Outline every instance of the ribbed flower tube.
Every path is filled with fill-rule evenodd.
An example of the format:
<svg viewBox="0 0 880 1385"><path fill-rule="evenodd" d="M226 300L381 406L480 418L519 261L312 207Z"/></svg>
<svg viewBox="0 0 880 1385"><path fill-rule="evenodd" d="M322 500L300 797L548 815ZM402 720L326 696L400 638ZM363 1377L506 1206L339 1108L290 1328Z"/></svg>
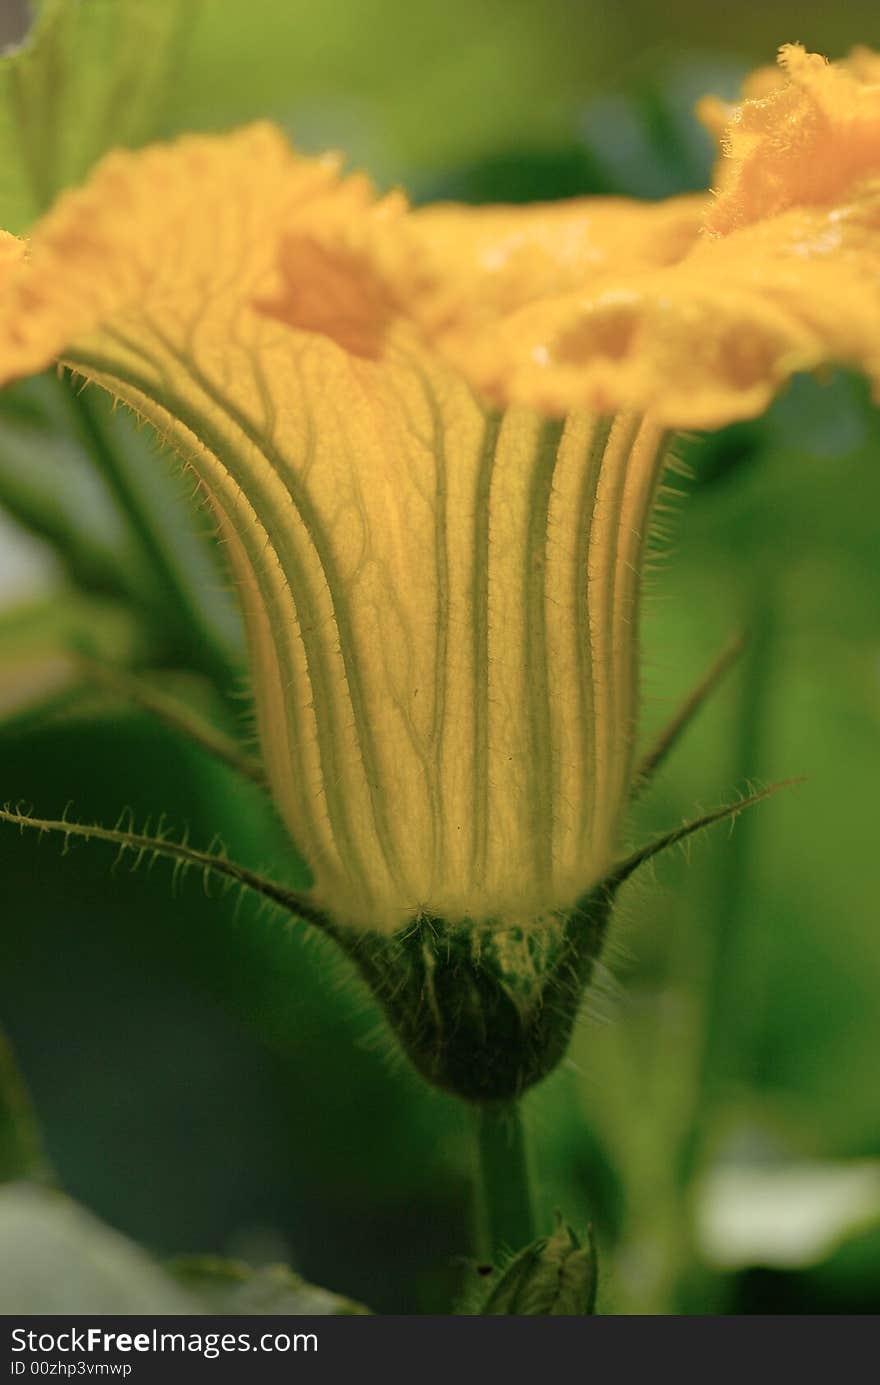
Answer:
<svg viewBox="0 0 880 1385"><path fill-rule="evenodd" d="M230 390L189 361L183 394L171 345L162 333L138 342L138 368L82 349L68 359L147 418L188 458L211 502L242 594L262 749L274 800L315 877L315 897L338 921L392 929L423 913L447 919L527 921L572 904L609 864L627 790L637 702L637 606L641 555L665 435L636 417L547 419L521 409L498 414L482 409L463 382L400 352L391 393L376 412L377 366L348 358L332 342L313 343L287 375L250 350L239 364L237 387L263 400L273 428L230 400ZM312 402L328 379L349 410L312 429Z"/></svg>

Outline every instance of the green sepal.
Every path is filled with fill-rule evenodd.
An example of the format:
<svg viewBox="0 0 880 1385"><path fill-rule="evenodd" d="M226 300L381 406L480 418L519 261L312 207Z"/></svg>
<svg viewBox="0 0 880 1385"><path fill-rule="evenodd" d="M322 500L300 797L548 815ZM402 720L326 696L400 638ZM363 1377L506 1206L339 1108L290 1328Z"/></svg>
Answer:
<svg viewBox="0 0 880 1385"><path fill-rule="evenodd" d="M452 924L424 915L404 931L391 935L359 929L334 929L334 935L349 954L382 1007L391 1026L413 1064L428 1081L467 1100L481 1103L513 1100L553 1070L566 1051L582 997L602 945L615 892L604 883L585 896L567 916L549 915L528 926L506 926L496 922Z"/></svg>
<svg viewBox="0 0 880 1385"><path fill-rule="evenodd" d="M721 684L744 650L747 641L743 631L735 631L698 682L662 729L654 742L642 757L634 772L630 793L631 801L635 800L650 784L702 708Z"/></svg>
<svg viewBox="0 0 880 1385"><path fill-rule="evenodd" d="M510 926L498 921L451 923L425 914L394 934L344 927L325 919L325 929L348 953L381 1006L399 1042L420 1074L433 1084L470 1102L496 1103L514 1100L550 1073L565 1055L579 1009L604 943L618 889L642 864L701 830L736 815L772 794L777 785L705 814L650 841L615 866L603 880L581 898L569 912L544 915L529 926Z"/></svg>

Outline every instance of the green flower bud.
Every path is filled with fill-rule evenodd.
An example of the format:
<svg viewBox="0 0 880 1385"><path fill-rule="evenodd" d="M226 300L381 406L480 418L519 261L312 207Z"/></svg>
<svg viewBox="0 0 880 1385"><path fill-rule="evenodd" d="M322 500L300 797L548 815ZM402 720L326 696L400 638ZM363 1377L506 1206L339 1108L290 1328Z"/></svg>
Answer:
<svg viewBox="0 0 880 1385"><path fill-rule="evenodd" d="M464 922L455 926L427 916L392 935L364 929L334 930L334 935L348 952L381 1005L399 1041L418 1071L430 1082L470 1102L496 1102L514 1099L550 1072L565 1054L578 1009L600 948L614 892L601 886L565 916L551 915L528 927Z"/></svg>
<svg viewBox="0 0 880 1385"><path fill-rule="evenodd" d="M553 1234L538 1239L519 1253L510 1263L490 1292L481 1310L482 1315L536 1315L569 1316L588 1315L594 1313L597 1284L597 1261L591 1233L581 1242L571 1228L560 1219Z"/></svg>

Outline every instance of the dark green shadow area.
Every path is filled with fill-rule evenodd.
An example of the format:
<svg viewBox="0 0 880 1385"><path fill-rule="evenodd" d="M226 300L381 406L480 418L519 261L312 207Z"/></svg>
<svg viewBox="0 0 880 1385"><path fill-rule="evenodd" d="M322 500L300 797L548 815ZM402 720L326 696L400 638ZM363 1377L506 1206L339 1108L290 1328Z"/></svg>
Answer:
<svg viewBox="0 0 880 1385"><path fill-rule="evenodd" d="M186 877L172 896L168 866L112 869L113 850L75 847L62 856L59 842L5 831L0 838L3 904L0 1013L36 1103L52 1159L67 1189L104 1218L160 1254L208 1251L292 1262L315 1282L331 1282L384 1312L445 1309L466 1247L463 1122L453 1104L426 1092L387 1061L379 1014L330 945L234 896L207 897L200 878ZM140 824L161 807L200 844L218 831L232 855L283 872L283 847L267 862L267 844L281 837L259 798L185 745L138 716L55 725L0 743L3 791L55 813L71 800L70 816L112 823L125 805Z"/></svg>

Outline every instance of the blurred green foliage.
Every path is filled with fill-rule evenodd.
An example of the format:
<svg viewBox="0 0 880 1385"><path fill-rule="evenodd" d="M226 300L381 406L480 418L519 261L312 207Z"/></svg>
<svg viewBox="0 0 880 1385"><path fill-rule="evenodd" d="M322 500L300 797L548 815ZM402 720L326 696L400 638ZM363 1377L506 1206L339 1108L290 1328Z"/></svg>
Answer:
<svg viewBox="0 0 880 1385"><path fill-rule="evenodd" d="M658 727L736 625L752 636L745 656L632 818L633 843L750 783L807 777L738 822L626 888L606 961L567 1064L528 1100L528 1119L540 1153L542 1216L560 1206L575 1227L593 1219L602 1249L601 1311L841 1312L880 1308L880 1232L869 1216L804 1265L757 1246L753 1261L724 1271L694 1239L694 1211L706 1163L741 1168L880 1159L876 1058L880 1043L880 942L874 797L880 750L880 423L860 382L839 374L826 382L798 381L762 421L682 444L690 477L675 478L673 537L659 544L645 615L645 726ZM279 1260L378 1311L445 1311L465 1273L470 1140L465 1113L394 1062L376 1010L342 961L324 944L188 876L172 895L167 868L111 871L112 852L20 836L1 831L0 1014L38 1111L50 1160L69 1193L156 1255L219 1253L261 1264ZM155 132L222 126L268 114L309 149L336 143L388 182L402 180L419 196L520 199L605 190L654 196L707 183L711 153L685 112L700 89L734 90L737 74L793 37L834 54L880 37L875 6L782 2L746 12L692 4L432 0L415 8L392 0L193 4L193 29L160 100L148 85ZM56 554L51 601L39 612L0 614L0 797L111 824L127 806L139 824L163 810L200 845L219 832L231 855L297 885L305 877L260 794L149 716L57 674L58 650L85 649L166 679L201 713L238 732L247 717L236 623L205 527L152 441L96 406L124 475L94 472L60 414L71 400L43 381L0 402L0 485L7 511ZM216 657L207 665L185 607L165 600L170 581L214 632ZM159 552L144 546L133 512L172 536ZM92 139L113 142L119 132L98 120Z"/></svg>

